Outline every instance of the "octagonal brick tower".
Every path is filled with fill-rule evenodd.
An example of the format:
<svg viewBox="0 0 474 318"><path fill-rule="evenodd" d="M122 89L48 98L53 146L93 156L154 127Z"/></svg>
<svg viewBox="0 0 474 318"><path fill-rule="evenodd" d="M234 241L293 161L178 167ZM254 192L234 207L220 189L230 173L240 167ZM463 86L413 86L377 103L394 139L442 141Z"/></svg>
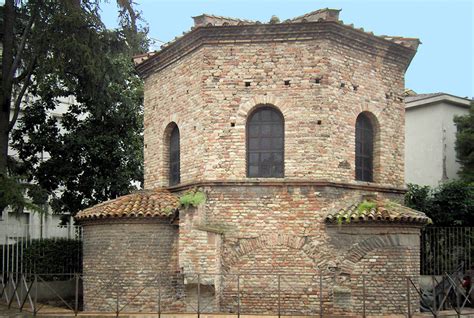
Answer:
<svg viewBox="0 0 474 318"><path fill-rule="evenodd" d="M255 313L267 313L278 304L264 275L289 275L283 278L294 292L283 293L279 308L287 314L315 314L309 309L323 303L325 312L361 314L362 308L361 277L371 274L369 294L376 300L365 310L375 315L398 313L400 305L407 300L405 275L410 275L415 282L419 274L419 229L429 221L424 215L399 205L404 191L403 171L404 127L404 74L419 45L418 39L378 36L339 22L339 10L323 9L280 23L275 19L267 23L206 15L196 16L194 29L155 52L136 57L137 69L145 82L145 186L149 191L163 187L177 196L192 189L206 193L206 202L198 207L179 210L177 266L183 276L208 272L197 287L195 281L183 279L184 299L196 299L196 290L206 290L206 300L216 312L235 312L236 286L228 274L257 275L245 281L246 292L241 305L253 308ZM324 289L321 294L319 279L301 283L301 274L322 278ZM399 296L386 295L377 288L389 285ZM414 289L411 295L414 309L417 301ZM265 295L254 292L267 288Z"/></svg>

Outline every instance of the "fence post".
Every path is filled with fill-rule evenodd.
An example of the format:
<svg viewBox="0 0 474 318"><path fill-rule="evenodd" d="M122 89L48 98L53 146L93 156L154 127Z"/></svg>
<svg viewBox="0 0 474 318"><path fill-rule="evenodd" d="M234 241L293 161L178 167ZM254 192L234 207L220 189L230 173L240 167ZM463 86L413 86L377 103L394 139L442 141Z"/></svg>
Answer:
<svg viewBox="0 0 474 318"><path fill-rule="evenodd" d="M323 317L323 283L322 274L323 273L319 272L319 297L320 317L321 318Z"/></svg>
<svg viewBox="0 0 474 318"><path fill-rule="evenodd" d="M280 318L281 316L281 297L280 293L281 283L281 276L282 275L278 274L278 304L278 317Z"/></svg>
<svg viewBox="0 0 474 318"><path fill-rule="evenodd" d="M158 277L158 318L161 318L161 274L159 274Z"/></svg>
<svg viewBox="0 0 474 318"><path fill-rule="evenodd" d="M38 279L37 274L34 274L34 280L35 290L33 306L33 316L36 316L37 312L38 312L37 307L38 289Z"/></svg>
<svg viewBox="0 0 474 318"><path fill-rule="evenodd" d="M237 274L237 317L240 318L240 301L241 303L240 294L240 274Z"/></svg>
<svg viewBox="0 0 474 318"><path fill-rule="evenodd" d="M411 310L411 305L410 288L410 283L408 275L406 278L407 297L407 302L408 318L410 318L412 317Z"/></svg>
<svg viewBox="0 0 474 318"><path fill-rule="evenodd" d="M197 274L197 295L198 293L197 298L197 317L200 318L200 274Z"/></svg>
<svg viewBox="0 0 474 318"><path fill-rule="evenodd" d="M433 299L433 309L435 313L436 316L434 317L437 317L437 302L436 285L435 283L436 281L434 274L432 277L432 281Z"/></svg>
<svg viewBox="0 0 474 318"><path fill-rule="evenodd" d="M366 286L365 275L362 275L362 283L363 291L362 289L363 303L363 317L365 318L366 316Z"/></svg>
<svg viewBox="0 0 474 318"><path fill-rule="evenodd" d="M78 273L73 274L75 275L75 307L74 312L76 317L78 313L78 309L79 291L79 277Z"/></svg>
<svg viewBox="0 0 474 318"><path fill-rule="evenodd" d="M119 281L116 275L115 279L116 277L116 317L120 316L119 315Z"/></svg>

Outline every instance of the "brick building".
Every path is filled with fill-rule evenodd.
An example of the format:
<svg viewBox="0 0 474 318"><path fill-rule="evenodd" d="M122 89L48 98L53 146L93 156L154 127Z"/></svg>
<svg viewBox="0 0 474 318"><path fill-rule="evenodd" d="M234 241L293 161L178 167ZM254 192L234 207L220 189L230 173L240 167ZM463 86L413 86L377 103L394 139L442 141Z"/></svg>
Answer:
<svg viewBox="0 0 474 318"><path fill-rule="evenodd" d="M323 9L280 23L276 20L265 23L206 15L194 17L195 25L191 31L155 52L137 58L137 70L145 81L145 191L120 198L83 211L77 217L84 225L85 310L107 310L107 306L94 302L92 295L114 270L117 288L126 288L125 299L142 287L146 289L127 306L132 311L156 310L156 285L151 278L155 272L166 272L169 278L163 288L168 310L189 311L198 294L217 312L236 312L236 303L256 313L269 313L277 306L287 314L308 313L319 303L327 313L361 313L363 293L369 293L372 300L365 311L378 315L400 312L400 304L407 300L405 276L419 277L419 229L429 221L424 215L400 205L404 189L404 74L420 42L416 39L373 35L339 21L339 10ZM191 190L206 194L206 201L197 207L181 208L176 198ZM275 297L273 276L278 282L293 287ZM111 288L108 300L113 301L115 289ZM413 289L412 302L415 309L417 300Z"/></svg>

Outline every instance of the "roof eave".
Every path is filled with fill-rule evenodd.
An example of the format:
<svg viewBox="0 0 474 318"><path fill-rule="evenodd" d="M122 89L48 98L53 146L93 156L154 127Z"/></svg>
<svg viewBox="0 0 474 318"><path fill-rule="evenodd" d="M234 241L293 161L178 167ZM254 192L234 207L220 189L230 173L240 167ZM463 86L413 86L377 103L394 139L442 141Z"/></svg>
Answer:
<svg viewBox="0 0 474 318"><path fill-rule="evenodd" d="M148 77L154 69L161 57L170 52L177 49L176 47L180 45L184 48L188 48L193 45L197 48L204 44L207 38L213 41L219 41L219 36L209 32L217 29L224 30L235 30L237 27L243 30L253 28L276 28L279 26L296 26L305 27L313 25L318 26L328 26L326 32L332 32L336 33L340 30L344 30L358 35L362 38L368 38L374 41L385 46L387 50L396 48L398 53L406 58L405 68L407 68L416 53L417 49L412 47L400 44L364 31L363 29L359 29L343 24L339 21L321 21L317 22L288 23L270 24L250 24L238 25L197 27L186 33L181 37L168 44L160 51L141 63L136 65L137 72L143 78ZM223 35L221 34L222 40L228 42L231 34ZM192 49L185 52L176 53L177 55L182 54L179 58L187 54ZM187 43L185 42L193 37L197 38ZM314 32L322 32L324 31L315 29ZM244 31L241 35L248 35ZM301 32L307 32L307 30L301 30ZM254 38L251 42L255 42ZM291 32L298 32L294 30Z"/></svg>
<svg viewBox="0 0 474 318"><path fill-rule="evenodd" d="M442 102L448 102L454 105L469 108L472 101L468 98L464 98L449 94L441 94L443 95L432 96L412 101L405 101L405 109L409 109L422 106L426 106Z"/></svg>

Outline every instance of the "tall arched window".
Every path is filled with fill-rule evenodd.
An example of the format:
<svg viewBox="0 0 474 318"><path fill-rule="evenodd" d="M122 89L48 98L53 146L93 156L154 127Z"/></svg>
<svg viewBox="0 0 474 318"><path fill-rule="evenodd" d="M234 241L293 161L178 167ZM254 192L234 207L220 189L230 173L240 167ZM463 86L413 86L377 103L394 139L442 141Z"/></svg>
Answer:
<svg viewBox="0 0 474 318"><path fill-rule="evenodd" d="M175 185L180 183L180 133L178 127L174 126L173 130L171 131L169 143L169 186Z"/></svg>
<svg viewBox="0 0 474 318"><path fill-rule="evenodd" d="M356 150L355 164L356 174L356 180L372 182L373 180L373 163L374 141L374 129L370 119L367 114L362 113L357 117L356 124L355 146Z"/></svg>
<svg viewBox="0 0 474 318"><path fill-rule="evenodd" d="M284 177L284 122L282 114L274 108L269 106L263 106L254 111L249 117L247 123L247 177Z"/></svg>

